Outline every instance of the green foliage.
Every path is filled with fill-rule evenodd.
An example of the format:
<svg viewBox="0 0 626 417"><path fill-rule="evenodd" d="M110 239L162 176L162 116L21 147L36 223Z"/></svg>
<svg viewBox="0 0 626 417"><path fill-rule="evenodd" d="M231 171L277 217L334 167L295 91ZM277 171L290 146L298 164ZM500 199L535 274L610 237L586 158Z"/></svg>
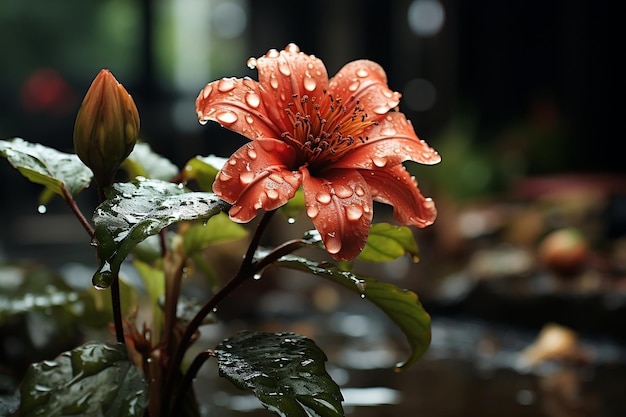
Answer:
<svg viewBox="0 0 626 417"><path fill-rule="evenodd" d="M10 141L0 140L0 155L4 156L9 162L14 167L25 177L32 182L42 185L57 195L64 196L62 186L73 196L76 195L90 184L92 177L92 171L84 165L76 155L60 152L54 149L38 144L30 143L18 137ZM47 198L42 198L41 203L45 203Z"/></svg>
<svg viewBox="0 0 626 417"><path fill-rule="evenodd" d="M371 224L368 240L362 252L358 258L365 261L374 262L385 262L394 260L408 253L416 263L419 259L418 252L418 247L411 229L404 226L396 226L386 223Z"/></svg>
<svg viewBox="0 0 626 417"><path fill-rule="evenodd" d="M148 385L138 370L128 359L125 346L121 344L90 343L62 354L54 360L32 364L21 384L21 395L22 399L19 411L21 417L50 416L86 416L121 417L142 416L148 400Z"/></svg>
<svg viewBox="0 0 626 417"><path fill-rule="evenodd" d="M188 161L184 169L185 180L195 180L203 191L211 191L212 185L219 170L226 163L227 159L212 155L204 157L198 156Z"/></svg>
<svg viewBox="0 0 626 417"><path fill-rule="evenodd" d="M170 180L178 174L178 167L167 159L155 153L147 143L137 143L127 159L122 163L122 169L126 170L130 178L142 177L167 181Z"/></svg>
<svg viewBox="0 0 626 417"><path fill-rule="evenodd" d="M108 287L119 271L121 264L135 246L140 242L174 223L186 220L207 220L225 208L225 203L212 194L188 192L178 185L158 180L138 179L130 183L116 183L106 191L107 200L100 204L96 210L93 219L95 226L95 236L98 243L97 249L101 265L93 280L95 287Z"/></svg>
<svg viewBox="0 0 626 417"><path fill-rule="evenodd" d="M282 417L308 417L312 416L329 417L344 416L341 404L342 398L338 385L330 378L324 367L326 356L312 340L293 333L270 333L243 331L224 341L218 345L214 352L218 360L220 374L241 389L252 391L268 410Z"/></svg>
<svg viewBox="0 0 626 417"><path fill-rule="evenodd" d="M287 255L277 261L275 265L313 274L328 279L357 293L374 304L380 309L403 331L412 351L408 359L397 365L398 369L407 367L417 361L427 350L431 340L430 317L423 307L417 295L410 291L398 288L392 284L380 282L372 278L361 276L348 271L343 271L332 265L316 262L305 258L292 255Z"/></svg>

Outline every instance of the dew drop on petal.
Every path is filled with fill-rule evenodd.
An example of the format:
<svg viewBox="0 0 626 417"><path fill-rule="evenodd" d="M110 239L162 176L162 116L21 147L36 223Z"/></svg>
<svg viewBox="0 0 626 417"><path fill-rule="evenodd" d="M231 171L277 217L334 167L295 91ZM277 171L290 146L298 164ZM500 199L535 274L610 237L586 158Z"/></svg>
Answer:
<svg viewBox="0 0 626 417"><path fill-rule="evenodd" d="M268 178L274 182L278 184L282 184L284 183L284 179L280 175L276 173L271 173Z"/></svg>
<svg viewBox="0 0 626 417"><path fill-rule="evenodd" d="M294 43L289 43L285 49L287 52L296 53L300 52L300 48Z"/></svg>
<svg viewBox="0 0 626 417"><path fill-rule="evenodd" d="M375 166L380 168L384 167L387 163L387 159L384 157L375 155L370 158Z"/></svg>
<svg viewBox="0 0 626 417"><path fill-rule="evenodd" d="M253 148L249 148L247 151L247 153L248 157L252 160L255 160L257 157L257 153Z"/></svg>
<svg viewBox="0 0 626 417"><path fill-rule="evenodd" d="M335 254L339 252L341 250L342 244L341 240L335 235L328 234L326 239L324 243L327 251L331 254Z"/></svg>
<svg viewBox="0 0 626 417"><path fill-rule="evenodd" d="M213 89L213 86L209 84L203 89L202 94L204 99L206 99L211 93Z"/></svg>
<svg viewBox="0 0 626 417"><path fill-rule="evenodd" d="M353 192L353 190L349 187L341 185L335 187L335 195L340 198L348 198L352 196Z"/></svg>
<svg viewBox="0 0 626 417"><path fill-rule="evenodd" d="M233 205L229 211L229 215L232 217L236 216L243 208L243 206L239 205Z"/></svg>
<svg viewBox="0 0 626 417"><path fill-rule="evenodd" d="M346 207L346 216L348 220L353 221L359 220L362 216L363 214L363 209L361 206L355 205L351 205Z"/></svg>
<svg viewBox="0 0 626 417"><path fill-rule="evenodd" d="M358 197L363 196L365 193L364 189L359 185L358 184L355 188L355 192Z"/></svg>
<svg viewBox="0 0 626 417"><path fill-rule="evenodd" d="M361 68L357 70L356 73L357 76L363 78L367 77L369 74L367 70L363 68Z"/></svg>
<svg viewBox="0 0 626 417"><path fill-rule="evenodd" d="M317 206L308 206L306 210L307 215L309 218L314 219L319 214L319 210Z"/></svg>
<svg viewBox="0 0 626 417"><path fill-rule="evenodd" d="M260 99L259 95L255 92L253 91L249 91L246 95L245 100L248 105L254 108L258 108L260 104Z"/></svg>
<svg viewBox="0 0 626 417"><path fill-rule="evenodd" d="M221 180L224 181L228 181L233 178L232 177L232 176L228 174L221 170L219 175Z"/></svg>
<svg viewBox="0 0 626 417"><path fill-rule="evenodd" d="M326 204L330 203L331 199L331 195L328 193L323 191L318 193L317 192L316 199L319 203Z"/></svg>
<svg viewBox="0 0 626 417"><path fill-rule="evenodd" d="M237 160L235 158L231 158L228 160L228 164L232 166L235 166L237 164Z"/></svg>
<svg viewBox="0 0 626 417"><path fill-rule="evenodd" d="M357 90L360 85L360 81L357 79L355 79L348 87L349 90L353 92Z"/></svg>
<svg viewBox="0 0 626 417"><path fill-rule="evenodd" d="M199 123L202 125L206 125L208 123L208 119L201 119L202 115L199 111Z"/></svg>
<svg viewBox="0 0 626 417"><path fill-rule="evenodd" d="M274 189L267 189L265 192L267 196L270 200L275 200L279 197L279 193Z"/></svg>
<svg viewBox="0 0 626 417"><path fill-rule="evenodd" d="M282 75L283 74L285 76L290 76L291 74L291 70L287 62L286 61L281 59L278 63L278 68Z"/></svg>
<svg viewBox="0 0 626 417"><path fill-rule="evenodd" d="M247 115L246 114L245 119L248 124L253 124L254 120L252 116L251 115Z"/></svg>
<svg viewBox="0 0 626 417"><path fill-rule="evenodd" d="M379 106L373 109L374 113L381 115L387 113L389 108L385 106Z"/></svg>
<svg viewBox="0 0 626 417"><path fill-rule="evenodd" d="M397 134L397 130L390 126L382 129L381 134L385 136L393 136Z"/></svg>
<svg viewBox="0 0 626 417"><path fill-rule="evenodd" d="M220 92L225 93L230 91L233 90L235 86L235 82L233 78L223 78L218 81L217 87Z"/></svg>
<svg viewBox="0 0 626 417"><path fill-rule="evenodd" d="M311 77L306 77L303 82L304 83L304 87L307 91L311 92L314 91L317 85L316 80Z"/></svg>
<svg viewBox="0 0 626 417"><path fill-rule="evenodd" d="M253 69L255 69L257 65L257 59L253 57L252 57L248 59L247 64L248 68Z"/></svg>
<svg viewBox="0 0 626 417"><path fill-rule="evenodd" d="M272 76L270 78L270 84L272 88L277 89L279 87L279 83L274 74L272 74Z"/></svg>
<svg viewBox="0 0 626 417"><path fill-rule="evenodd" d="M242 173L241 173L239 177L242 184L242 185L246 185L250 184L253 180L255 175L254 174L252 171L247 171Z"/></svg>
<svg viewBox="0 0 626 417"><path fill-rule="evenodd" d="M220 122L226 125L231 125L237 121L238 117L236 113L232 111L228 110L224 110L222 111L216 115L216 119Z"/></svg>

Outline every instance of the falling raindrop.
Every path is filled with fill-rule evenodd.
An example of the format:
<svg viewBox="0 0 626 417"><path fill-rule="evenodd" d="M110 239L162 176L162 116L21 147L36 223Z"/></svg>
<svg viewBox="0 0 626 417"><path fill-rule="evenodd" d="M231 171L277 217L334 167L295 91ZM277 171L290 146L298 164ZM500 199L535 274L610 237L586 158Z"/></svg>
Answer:
<svg viewBox="0 0 626 417"><path fill-rule="evenodd" d="M253 69L255 69L257 65L257 59L253 57L252 57L248 59L247 64L248 68Z"/></svg>
<svg viewBox="0 0 626 417"><path fill-rule="evenodd" d="M42 204L37 207L37 209L38 213L43 214L45 214L47 211L47 207L43 204Z"/></svg>
<svg viewBox="0 0 626 417"><path fill-rule="evenodd" d="M262 274L261 273L257 273L253 275L253 279L256 280L260 280L262 278Z"/></svg>
<svg viewBox="0 0 626 417"><path fill-rule="evenodd" d="M366 294L365 293L361 293L360 296L361 299L365 299L366 298Z"/></svg>
<svg viewBox="0 0 626 417"><path fill-rule="evenodd" d="M295 218L291 217L289 217L287 221L288 221L289 224L294 224L296 222Z"/></svg>

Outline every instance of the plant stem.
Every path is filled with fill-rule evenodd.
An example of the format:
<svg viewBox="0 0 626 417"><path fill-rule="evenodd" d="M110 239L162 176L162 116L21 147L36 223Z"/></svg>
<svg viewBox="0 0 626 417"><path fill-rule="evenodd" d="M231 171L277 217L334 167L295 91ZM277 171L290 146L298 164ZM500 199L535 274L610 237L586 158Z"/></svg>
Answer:
<svg viewBox="0 0 626 417"><path fill-rule="evenodd" d="M182 362L184 355L191 343L194 335L207 315L212 312L214 308L236 288L254 275L253 268L254 255L259 245L262 236L271 218L275 211L271 211L265 213L257 227L249 245L246 253L238 271L232 279L224 285L221 290L214 294L212 298L208 300L196 314L186 327L176 351L169 364L168 369L168 385L172 387L176 373ZM185 375L185 380L192 379ZM182 392L177 397L184 395ZM175 408L170 412L176 412ZM175 402L179 401L175 398Z"/></svg>
<svg viewBox="0 0 626 417"><path fill-rule="evenodd" d="M68 205L79 221L80 223L87 232L92 240L95 232L93 228L84 215L76 203L76 202L71 194L62 182L61 188L64 198Z"/></svg>
<svg viewBox="0 0 626 417"><path fill-rule="evenodd" d="M193 380L202 366L209 358L214 356L214 352L211 350L207 350L209 351L204 351L198 354L194 359L181 383L176 391L176 395L174 399L172 410L180 410L182 406L183 400L187 391L190 387Z"/></svg>

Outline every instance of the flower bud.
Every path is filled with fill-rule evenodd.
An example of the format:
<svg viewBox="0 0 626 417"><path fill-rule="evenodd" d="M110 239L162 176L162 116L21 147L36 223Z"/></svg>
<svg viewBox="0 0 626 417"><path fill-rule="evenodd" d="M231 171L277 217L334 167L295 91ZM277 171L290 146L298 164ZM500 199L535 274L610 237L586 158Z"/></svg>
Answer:
<svg viewBox="0 0 626 417"><path fill-rule="evenodd" d="M73 135L75 151L81 160L93 171L95 180L100 187L104 187L112 183L116 171L133 149L139 133L139 117L137 108L132 98L126 90L115 78L109 70L103 69L95 78L85 96L76 118Z"/></svg>

